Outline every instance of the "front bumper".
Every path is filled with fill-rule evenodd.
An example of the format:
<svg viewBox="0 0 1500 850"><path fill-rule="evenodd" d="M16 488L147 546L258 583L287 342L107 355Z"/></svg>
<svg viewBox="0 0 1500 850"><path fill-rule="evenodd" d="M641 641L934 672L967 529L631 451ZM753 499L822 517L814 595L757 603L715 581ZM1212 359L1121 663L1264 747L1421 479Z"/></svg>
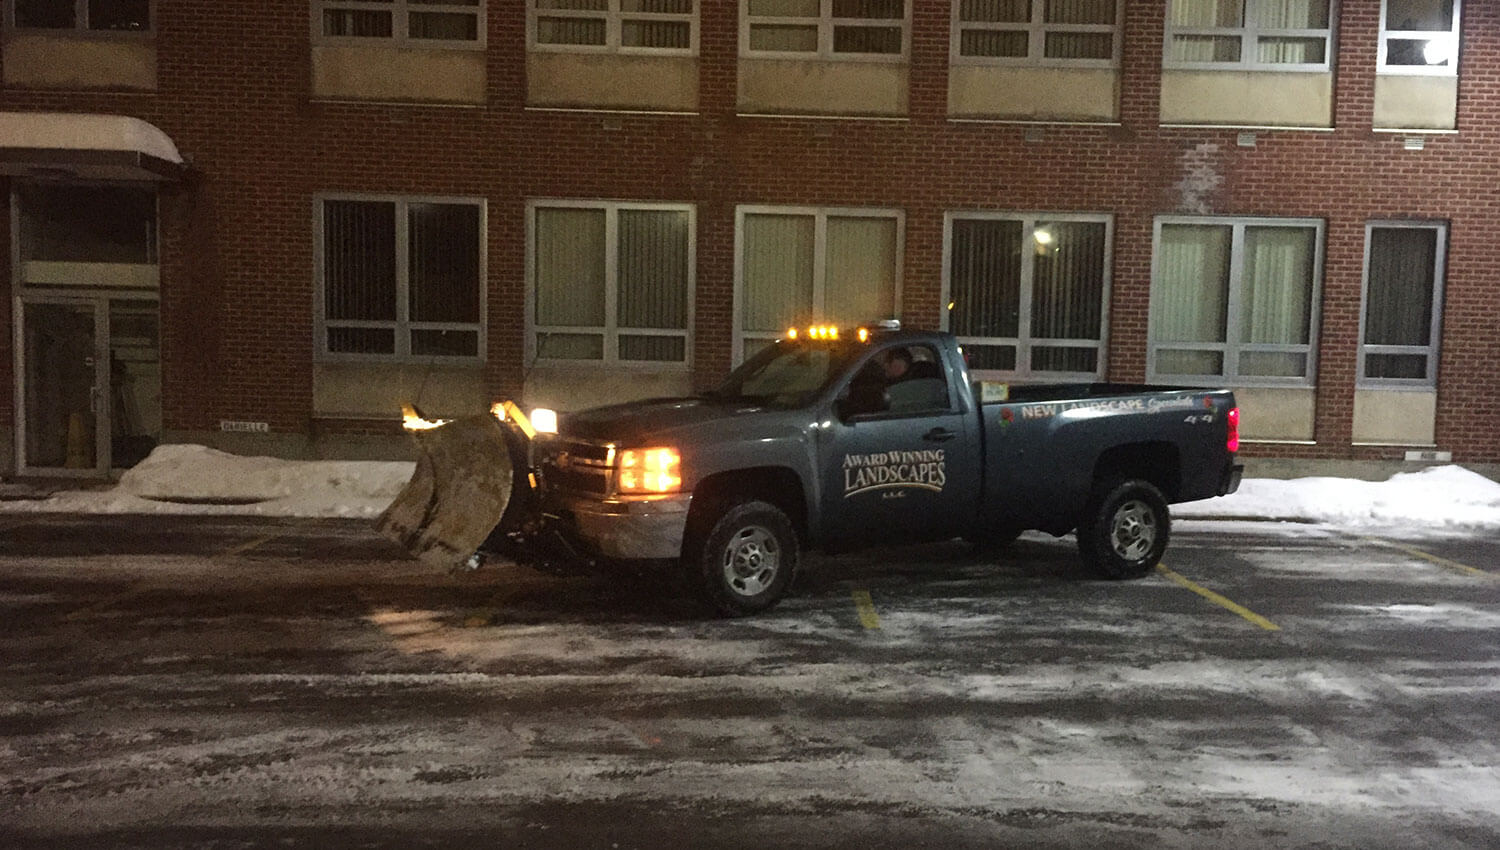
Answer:
<svg viewBox="0 0 1500 850"><path fill-rule="evenodd" d="M607 558L624 559L674 559L680 557L691 498L691 493L665 497L637 500L601 500L582 497L564 497L560 499L563 516L571 520L571 536L593 553Z"/></svg>

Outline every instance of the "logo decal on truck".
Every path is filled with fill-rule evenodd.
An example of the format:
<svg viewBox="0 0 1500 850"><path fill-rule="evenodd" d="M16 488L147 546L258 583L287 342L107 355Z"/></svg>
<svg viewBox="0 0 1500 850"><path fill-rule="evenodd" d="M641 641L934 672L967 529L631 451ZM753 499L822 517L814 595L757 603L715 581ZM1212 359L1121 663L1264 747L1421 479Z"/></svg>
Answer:
<svg viewBox="0 0 1500 850"><path fill-rule="evenodd" d="M848 497L866 492L895 488L918 488L940 493L946 482L944 449L912 451L896 451L865 454L845 455L843 464L844 480L844 497Z"/></svg>

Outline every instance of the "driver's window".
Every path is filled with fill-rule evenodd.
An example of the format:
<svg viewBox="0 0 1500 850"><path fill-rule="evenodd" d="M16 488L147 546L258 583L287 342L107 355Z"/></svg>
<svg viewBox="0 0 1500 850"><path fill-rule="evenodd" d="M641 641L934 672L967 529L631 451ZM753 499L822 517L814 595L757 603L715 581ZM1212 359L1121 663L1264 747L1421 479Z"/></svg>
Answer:
<svg viewBox="0 0 1500 850"><path fill-rule="evenodd" d="M950 405L947 381L936 350L931 345L915 344L891 346L875 354L852 378L848 391L847 409L855 414L885 413L906 414L948 410Z"/></svg>

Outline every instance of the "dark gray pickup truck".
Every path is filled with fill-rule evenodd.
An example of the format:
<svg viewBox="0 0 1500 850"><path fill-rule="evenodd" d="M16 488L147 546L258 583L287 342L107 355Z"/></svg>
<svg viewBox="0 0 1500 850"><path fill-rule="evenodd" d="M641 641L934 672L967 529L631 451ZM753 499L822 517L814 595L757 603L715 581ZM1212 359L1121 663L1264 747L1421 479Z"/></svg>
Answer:
<svg viewBox="0 0 1500 850"><path fill-rule="evenodd" d="M1231 392L1115 384L1020 386L971 382L962 349L950 334L920 331L811 328L788 336L756 353L712 392L689 398L658 399L592 409L560 417L557 431L510 450L518 472L505 517L483 547L544 566L585 562L617 569L624 562L675 562L706 601L724 614L742 615L770 608L788 591L807 547L830 551L963 537L981 544L1007 542L1028 528L1060 535L1075 531L1084 562L1106 578L1141 576L1159 562L1171 531L1167 504L1224 495L1238 488L1238 412Z"/></svg>

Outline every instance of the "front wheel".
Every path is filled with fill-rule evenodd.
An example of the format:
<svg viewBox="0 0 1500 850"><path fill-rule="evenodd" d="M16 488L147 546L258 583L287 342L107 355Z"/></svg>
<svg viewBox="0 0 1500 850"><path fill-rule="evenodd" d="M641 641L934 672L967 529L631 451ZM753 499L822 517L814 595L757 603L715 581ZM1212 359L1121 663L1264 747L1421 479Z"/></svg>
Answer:
<svg viewBox="0 0 1500 850"><path fill-rule="evenodd" d="M742 616L770 609L785 595L796 573L799 559L799 544L793 524L780 509L770 503L759 501L744 501L726 505L715 517L705 517L706 532L693 536L684 553L684 566L703 600L725 616Z"/></svg>
<svg viewBox="0 0 1500 850"><path fill-rule="evenodd" d="M1127 480L1103 485L1097 489L1077 530L1078 547L1084 562L1103 577L1114 579L1139 578L1159 564L1170 537L1170 515L1165 498L1157 487L1145 480Z"/></svg>

